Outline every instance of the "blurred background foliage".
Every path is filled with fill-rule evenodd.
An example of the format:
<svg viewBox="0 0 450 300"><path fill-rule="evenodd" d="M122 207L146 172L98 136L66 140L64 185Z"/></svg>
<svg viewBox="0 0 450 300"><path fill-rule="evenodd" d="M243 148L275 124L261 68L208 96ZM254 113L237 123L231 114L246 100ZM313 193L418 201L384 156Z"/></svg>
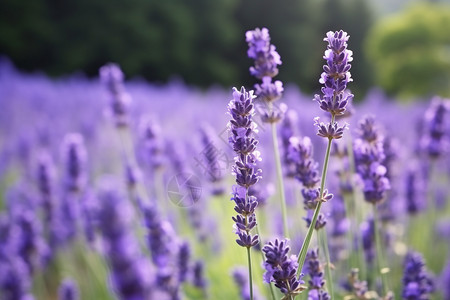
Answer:
<svg viewBox="0 0 450 300"><path fill-rule="evenodd" d="M284 63L278 79L298 84L304 92L317 91L325 43L321 40L327 31L343 29L351 35L349 48L354 51L353 77L359 82L352 87L358 98L373 85L379 85L389 93L411 96L426 96L437 93L444 96L449 94L450 58L449 36L450 22L450 4L415 1L335 0L170 0L79 0L75 1L41 0L28 1L18 0L1 0L0 5L0 54L8 57L22 70L43 70L54 77L81 70L90 76L96 76L99 67L109 61L118 62L128 76L142 76L148 80L164 82L175 76L181 77L186 83L204 87L216 84L228 86L251 85L254 81L247 72L252 61L246 57L245 31L259 27L267 27ZM400 11L409 2L422 2L404 11Z"/></svg>

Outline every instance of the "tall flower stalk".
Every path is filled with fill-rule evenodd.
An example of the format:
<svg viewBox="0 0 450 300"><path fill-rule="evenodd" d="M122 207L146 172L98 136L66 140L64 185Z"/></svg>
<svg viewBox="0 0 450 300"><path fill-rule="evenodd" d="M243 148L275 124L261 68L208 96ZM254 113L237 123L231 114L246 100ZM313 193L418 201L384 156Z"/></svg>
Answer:
<svg viewBox="0 0 450 300"><path fill-rule="evenodd" d="M383 143L384 138L376 127L375 121L372 116L366 116L359 122L357 130L358 137L354 142L354 154L356 171L363 183L363 192L365 200L373 205L374 231L376 250L377 271L381 274L384 290L387 294L388 288L388 283L385 275L382 242L380 238L378 224L379 222L377 205L385 201L386 191L390 189L390 183L386 175L387 170L383 163L385 157Z"/></svg>
<svg viewBox="0 0 450 300"><path fill-rule="evenodd" d="M255 137L257 130L257 125L252 119L255 113L253 102L254 98L253 91L247 92L243 86L239 92L235 87L233 93L233 98L229 103L228 108L228 112L231 118L227 126L230 134L229 141L236 154L235 163L232 168L237 184L233 186L233 197L231 198L235 203L234 209L239 214L233 217L235 232L238 236L237 243L241 246L246 248L247 252L249 272L249 277L250 299L253 299L252 272L251 254L250 248L256 246L259 242L258 234L252 234L251 232L256 226L256 221L255 210L258 203L256 197L249 195L249 188L258 182L261 177L261 170L257 166L257 162L261 160L258 151L255 149L258 142Z"/></svg>
<svg viewBox="0 0 450 300"><path fill-rule="evenodd" d="M270 43L270 36L267 28L257 29L246 32L246 40L249 46L247 55L255 61L255 65L250 68L250 73L263 82L255 85L255 91L257 98L263 106L262 109L262 121L271 124L272 139L277 176L277 182L282 211L283 225L283 230L285 237L289 236L288 228L286 202L283 179L283 174L279 149L276 125L282 118L286 110L286 105L274 106L274 102L280 99L284 90L282 82L278 80L274 81L272 80L278 73L278 65L281 65L281 58L277 51L275 46Z"/></svg>
<svg viewBox="0 0 450 300"><path fill-rule="evenodd" d="M350 72L352 57L352 51L347 49L348 34L342 30L334 32L328 32L324 41L328 42L328 46L324 56L326 63L323 67L324 71L321 75L319 82L324 85L321 89L322 95L315 95L314 100L318 102L321 109L331 115L331 120L327 123L320 122L319 117L315 118L315 123L318 127L318 135L327 139L328 143L325 155L320 186L320 191L319 196L316 201L318 202L313 215L309 229L305 238L298 258L299 266L298 270L302 270L308 249L321 207L323 202L327 201L328 196L325 192L325 184L332 141L342 137L346 125L339 125L336 121L336 117L344 114L347 104L352 100L353 96L346 88L348 83L352 80ZM327 261L327 271L329 272L330 261ZM333 291L330 289L331 298L333 298Z"/></svg>

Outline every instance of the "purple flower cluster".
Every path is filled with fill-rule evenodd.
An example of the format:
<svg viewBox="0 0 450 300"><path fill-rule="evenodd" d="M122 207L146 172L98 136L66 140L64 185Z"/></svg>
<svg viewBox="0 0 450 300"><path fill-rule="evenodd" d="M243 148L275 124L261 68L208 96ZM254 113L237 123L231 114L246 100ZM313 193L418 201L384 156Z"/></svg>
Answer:
<svg viewBox="0 0 450 300"><path fill-rule="evenodd" d="M213 136L212 129L208 126L205 125L200 129L201 141L203 148L202 154L206 162L206 166L204 166L206 170L207 178L213 185L212 195L219 195L223 194L224 190L222 186L221 187L221 182L225 174L224 173L221 167L216 149L213 142Z"/></svg>
<svg viewBox="0 0 450 300"><path fill-rule="evenodd" d="M235 203L235 211L239 214L232 219L235 221L235 229L238 236L237 242L240 246L249 248L258 244L259 240L257 235L253 235L249 232L256 226L255 210L257 205L257 201L256 197L247 195L249 188L258 182L261 177L261 169L257 168L257 163L260 159L259 153L256 149L257 141L255 135L257 132L257 125L252 120L254 113L253 99L255 98L252 91L248 92L242 87L240 91L234 88L233 97L228 106L228 112L231 118L228 124L228 129L230 133L229 141L233 149L237 155L235 158L236 163L233 167L233 173L236 177L237 186L233 186L233 195L232 199Z"/></svg>
<svg viewBox="0 0 450 300"><path fill-rule="evenodd" d="M72 192L76 192L80 191L84 188L87 179L86 170L87 153L85 148L83 136L77 133L72 133L65 136L63 143L63 159L65 166L65 174L64 176L66 184L65 184L67 191Z"/></svg>
<svg viewBox="0 0 450 300"><path fill-rule="evenodd" d="M405 256L402 298L406 300L430 299L430 295L434 290L434 284L432 279L430 275L426 270L424 261L422 257L419 253L410 252Z"/></svg>
<svg viewBox="0 0 450 300"><path fill-rule="evenodd" d="M274 45L270 44L270 37L269 32L267 28L261 28L263 29L256 28L255 30L246 32L246 40L249 46L247 53L248 57L255 60L255 66L250 68L250 73L257 78L262 79L265 77L275 77L278 73L278 65L281 65L281 59Z"/></svg>
<svg viewBox="0 0 450 300"><path fill-rule="evenodd" d="M252 300L250 296L250 293L248 287L248 277L246 273L247 272L245 268L237 267L233 269L232 274L234 281L235 282L237 286L242 300ZM258 289L254 289L253 294L253 300L258 300L263 299L260 295L260 294Z"/></svg>
<svg viewBox="0 0 450 300"><path fill-rule="evenodd" d="M263 83L255 84L255 92L258 98L263 104L267 105L262 112L262 121L269 123L275 123L281 120L285 112L285 107L281 106L276 110L273 106L273 102L280 99L284 90L282 82L278 80L273 82L273 78L278 74L278 65L282 64L280 56L276 50L275 46L270 43L270 36L267 28L257 29L246 32L246 38L249 48L247 53L249 58L254 59L255 65L250 68L250 73L257 78L261 79Z"/></svg>
<svg viewBox="0 0 450 300"><path fill-rule="evenodd" d="M274 282L275 286L285 295L286 299L290 299L290 297L294 297L302 292L305 288L301 285L304 283L301 279L297 278L297 268L298 270L297 256L295 255L287 256L291 249L288 245L289 239L282 240L276 239L274 242L270 241L262 248L266 258L264 265L265 270L264 277L264 281L267 283Z"/></svg>
<svg viewBox="0 0 450 300"><path fill-rule="evenodd" d="M124 79L123 73L118 65L113 63L109 63L100 68L99 72L101 80L105 85L110 94L110 105L111 111L115 119L116 125L118 127L123 127L128 126L129 121L128 116L129 105L131 101L129 94L125 90L125 88L123 83Z"/></svg>
<svg viewBox="0 0 450 300"><path fill-rule="evenodd" d="M442 99L437 97L432 100L431 104L426 112L424 122L425 127L421 141L421 147L428 156L432 158L438 158L444 153L448 151L449 143L448 138L449 122L446 118L446 114L450 111L450 100Z"/></svg>
<svg viewBox="0 0 450 300"><path fill-rule="evenodd" d="M363 184L363 191L365 200L373 204L381 203L385 198L386 191L390 189L390 181L386 176L387 170L383 163L385 157L383 143L383 136L376 127L375 120L372 116L366 116L359 122L357 130L357 137L354 142L354 154L356 171L361 179Z"/></svg>
<svg viewBox="0 0 450 300"><path fill-rule="evenodd" d="M357 299L359 299L363 300L370 299L368 295L368 288L367 281L361 281L359 278L359 270L357 269L352 269L351 272L348 277L348 282L346 283L345 284L344 288L353 294L356 298Z"/></svg>
<svg viewBox="0 0 450 300"><path fill-rule="evenodd" d="M189 250L185 245L180 248L174 231L170 223L161 219L160 214L156 206L143 204L142 207L146 229L147 227L147 243L151 254L152 260L157 269L156 272L156 282L159 289L170 295L171 299L179 299L179 289L180 279L185 280L187 275L184 270L187 269Z"/></svg>
<svg viewBox="0 0 450 300"><path fill-rule="evenodd" d="M306 257L305 264L306 273L310 276L310 280L308 281L309 285L308 299L315 300L332 300L328 293L324 289L325 283L324 274L324 270L322 265L319 260L319 249L314 249L309 251Z"/></svg>
<svg viewBox="0 0 450 300"><path fill-rule="evenodd" d="M323 68L323 72L319 81L323 85L322 90L322 95L315 94L314 100L318 102L322 110L329 113L332 117L330 122L326 124L321 122L319 118L315 118L315 125L319 128L318 135L329 139L338 139L342 137L346 125L340 127L335 121L335 117L344 114L347 104L353 99L353 95L346 89L348 83L352 81L351 75L349 71L351 67L350 62L353 60L352 55L352 51L347 49L347 42L350 36L342 30L334 32L328 32L324 41L329 42L323 58L327 61Z"/></svg>
<svg viewBox="0 0 450 300"><path fill-rule="evenodd" d="M446 265L443 271L442 270L441 281L443 288L444 286L443 292L444 300L450 300L450 260L449 260Z"/></svg>
<svg viewBox="0 0 450 300"><path fill-rule="evenodd" d="M65 279L61 284L59 290L58 300L77 300L79 299L79 295L78 288L76 282L70 279Z"/></svg>
<svg viewBox="0 0 450 300"><path fill-rule="evenodd" d="M332 199L333 195L329 194L327 190L324 190L322 199L320 199L320 188L317 186L320 180L318 169L318 164L313 157L313 148L311 140L308 136L301 139L293 136L290 140L289 152L288 157L295 167L295 178L301 182L303 186L302 193L304 200L304 205L308 212L306 219L308 226L310 225L312 218L312 214L318 203L321 201L325 202ZM315 225L315 229L319 229L325 226L326 222L325 216L321 213L319 215Z"/></svg>
<svg viewBox="0 0 450 300"><path fill-rule="evenodd" d="M111 280L114 290L121 299L151 299L152 282L154 273L153 268L150 263L143 255L137 242L130 229L132 217L132 212L130 207L118 193L115 189L109 186L104 186L99 195L100 207L98 214L98 224L103 236L103 248L105 257L109 263Z"/></svg>

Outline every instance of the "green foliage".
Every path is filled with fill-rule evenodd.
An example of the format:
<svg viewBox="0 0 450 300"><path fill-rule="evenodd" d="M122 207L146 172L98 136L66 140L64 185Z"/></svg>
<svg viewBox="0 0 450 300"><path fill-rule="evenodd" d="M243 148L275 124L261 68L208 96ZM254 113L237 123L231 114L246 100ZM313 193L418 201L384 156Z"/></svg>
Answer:
<svg viewBox="0 0 450 300"><path fill-rule="evenodd" d="M281 2L270 0L130 0L126 1L112 0L81 0L75 1L37 0L31 2L12 0L1 0L0 5L0 54L10 57L19 68L29 70L43 70L54 76L76 71L80 69L92 76L96 76L100 66L110 61L118 62L126 74L132 76L138 75L153 81L166 81L173 75L181 76L187 83L204 86L216 83L228 86L253 85L255 79L250 77L248 69L253 62L246 57L247 47L245 40L245 32L256 27L268 27L274 43L282 56L283 64L280 70L279 79L285 82L293 82L300 85L303 90L310 92L319 89L318 80L323 62L322 58L326 45L322 40L327 31L343 29L351 34L351 46L359 63L354 66L353 73L358 79L358 86L362 91L370 85L370 77L366 76L364 59L360 51L363 39L370 25L371 11L366 0L285 0Z"/></svg>
<svg viewBox="0 0 450 300"><path fill-rule="evenodd" d="M376 76L377 83L389 93L407 97L416 95L429 96L436 94L443 96L450 96L449 86L450 80L450 37L448 33L450 29L450 5L427 3L421 3L413 6L403 13L384 19L377 24L369 34L367 38L367 51L372 61Z"/></svg>

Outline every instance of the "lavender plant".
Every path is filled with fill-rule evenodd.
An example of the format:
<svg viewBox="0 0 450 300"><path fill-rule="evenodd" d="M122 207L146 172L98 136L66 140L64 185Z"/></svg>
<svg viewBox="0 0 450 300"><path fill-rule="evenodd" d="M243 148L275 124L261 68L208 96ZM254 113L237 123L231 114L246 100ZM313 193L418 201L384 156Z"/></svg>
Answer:
<svg viewBox="0 0 450 300"><path fill-rule="evenodd" d="M385 201L386 191L390 189L390 182L386 175L387 170L383 163L385 157L383 143L384 137L376 126L375 119L371 116L366 116L359 122L357 130L358 137L354 142L354 154L356 170L362 182L364 199L373 206L374 233L376 249L377 270L381 275L384 290L386 294L389 288L385 273L382 269L385 263L383 257L383 248L378 226L378 212L377 205Z"/></svg>
<svg viewBox="0 0 450 300"><path fill-rule="evenodd" d="M339 125L336 120L336 116L344 114L346 106L353 96L346 88L348 83L352 81L351 75L349 71L351 67L350 62L353 60L351 51L347 49L348 34L342 30L335 32L328 32L324 41L328 42L328 46L325 52L324 59L328 62L324 66L324 71L321 75L319 82L324 85L321 89L323 95L315 95L314 100L318 102L321 109L331 115L331 120L327 123L320 122L318 117L315 118L315 124L318 128L318 135L327 139L328 141L323 167L319 193L319 197L316 198L318 202L311 220L311 224L308 231L299 254L299 270L303 267L314 228L318 219L322 203L332 199L325 191L325 184L332 141L341 138L347 125ZM326 253L328 250L328 245L325 241L324 246ZM330 288L331 297L334 297L331 283ZM327 267L330 263L328 254L327 256ZM331 275L329 268L327 274ZM327 235L323 235L325 239Z"/></svg>
<svg viewBox="0 0 450 300"><path fill-rule="evenodd" d="M76 282L71 279L67 278L61 283L59 290L58 300L78 300L79 298L79 293L78 288Z"/></svg>
<svg viewBox="0 0 450 300"><path fill-rule="evenodd" d="M289 236L286 206L286 199L284 190L283 175L277 135L276 124L282 119L286 109L285 105L280 105L278 110L273 103L281 98L284 90L282 82L278 80L273 82L273 78L278 74L278 65L281 65L281 58L277 51L275 46L270 43L270 36L267 28L257 29L246 32L246 40L249 46L247 53L249 58L254 59L255 65L250 68L250 73L257 78L262 80L262 84L255 84L255 88L257 100L261 101L264 106L262 110L262 122L271 123L273 148L277 174L277 182L282 211L284 236Z"/></svg>
<svg viewBox="0 0 450 300"><path fill-rule="evenodd" d="M250 298L253 299L251 260L250 248L256 246L259 242L259 236L250 232L256 227L256 219L255 210L258 204L256 197L248 195L249 188L258 182L261 177L261 169L257 168L257 163L260 159L259 152L255 149L258 142L255 137L257 130L257 125L253 122L252 118L255 114L253 102L254 96L252 91L247 92L243 86L239 92L236 88L233 91L233 98L228 105L228 112L231 118L228 124L228 129L230 133L229 142L236 154L235 159L236 163L233 167L233 173L236 177L236 181L237 185L233 186L233 195L232 199L235 203L235 211L239 214L233 217L235 232L238 236L237 243L241 246L247 248L249 272Z"/></svg>
<svg viewBox="0 0 450 300"><path fill-rule="evenodd" d="M151 295L154 282L154 273L153 268L149 261L143 255L135 238L131 231L132 210L128 204L109 183L105 183L99 195L100 207L98 218L99 222L98 225L102 235L104 256L108 262L110 269L110 278L114 290L121 299L152 299Z"/></svg>
<svg viewBox="0 0 450 300"><path fill-rule="evenodd" d="M422 257L419 253L410 252L405 256L402 298L407 300L420 299L429 299L430 295L434 290L434 285L433 281L431 277L425 268L425 263Z"/></svg>
<svg viewBox="0 0 450 300"><path fill-rule="evenodd" d="M275 239L275 241L270 241L263 247L262 251L264 252L266 259L264 263L265 272L264 275L264 281L269 284L274 281L274 285L284 294L284 299L288 300L293 299L302 292L306 288L301 284L305 283L299 278L297 278L298 267L297 258L295 255L287 256L291 249L288 245L289 240L283 240Z"/></svg>

